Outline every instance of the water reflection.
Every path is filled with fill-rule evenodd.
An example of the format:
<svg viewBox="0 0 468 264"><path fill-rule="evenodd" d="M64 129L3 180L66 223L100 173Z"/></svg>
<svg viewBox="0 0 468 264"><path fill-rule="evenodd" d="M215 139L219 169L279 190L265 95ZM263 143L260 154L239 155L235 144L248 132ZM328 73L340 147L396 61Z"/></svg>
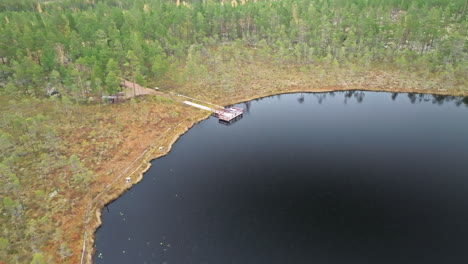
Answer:
<svg viewBox="0 0 468 264"><path fill-rule="evenodd" d="M317 94L316 97L317 99L319 104L323 104L322 103L326 98L327 95L325 94Z"/></svg>
<svg viewBox="0 0 468 264"><path fill-rule="evenodd" d="M356 91L352 90L354 91L335 92L323 93L314 93L314 95L317 99L317 103L321 104L326 100L327 96L334 98L336 94L343 94L344 98L343 102L346 104L348 103L349 99L354 98L355 98L357 103L362 103L365 97L365 92L361 91Z"/></svg>
<svg viewBox="0 0 468 264"><path fill-rule="evenodd" d="M457 106L464 105L468 107L468 97L462 97L442 95L423 94L413 93L405 93L411 103L413 104L425 102L430 102L433 104L441 105L445 103L452 103ZM365 98L365 92L361 91L344 91L342 92L318 93L313 93L314 97L316 98L318 103L321 104L326 101L327 97L335 97L335 95L343 96L343 103L346 104L352 99L355 98L357 103L363 103ZM391 98L394 102L401 93L391 93ZM297 100L301 104L305 102L304 94L301 94Z"/></svg>
<svg viewBox="0 0 468 264"><path fill-rule="evenodd" d="M432 102L432 104L442 105L445 103L453 103L457 106L459 106L463 104L468 107L468 97L461 97L442 95L419 94L413 93L411 93L407 94L407 95L410 100L412 104L424 102Z"/></svg>
<svg viewBox="0 0 468 264"><path fill-rule="evenodd" d="M468 97L462 97L442 95L423 94L415 93L390 93L392 101L395 101L399 95L406 95L411 103L413 104L425 102L430 102L437 105L442 105L446 103L452 103L457 106L464 105L468 108ZM301 93L297 99L298 104L303 104L305 101L306 94L312 94L316 98L318 103L321 104L326 101L327 97L343 96L343 103L346 104L350 102L350 100L354 98L359 104L364 102L366 92L362 91L352 90L354 91L341 91L322 93ZM245 111L249 114L252 101L243 103L246 107ZM258 98L258 99L253 100L257 102L262 100L265 98ZM274 96L279 100L281 100L281 95Z"/></svg>
<svg viewBox="0 0 468 264"><path fill-rule="evenodd" d="M304 94L301 93L299 98L296 100L301 104L303 104L305 100Z"/></svg>
<svg viewBox="0 0 468 264"><path fill-rule="evenodd" d="M226 121L219 119L218 123L228 126L232 125L244 117L242 116L244 115L240 115L234 118L234 119L230 121Z"/></svg>
<svg viewBox="0 0 468 264"><path fill-rule="evenodd" d="M244 113L250 113L251 103L251 101L247 101L249 102L244 102L245 110L244 108Z"/></svg>

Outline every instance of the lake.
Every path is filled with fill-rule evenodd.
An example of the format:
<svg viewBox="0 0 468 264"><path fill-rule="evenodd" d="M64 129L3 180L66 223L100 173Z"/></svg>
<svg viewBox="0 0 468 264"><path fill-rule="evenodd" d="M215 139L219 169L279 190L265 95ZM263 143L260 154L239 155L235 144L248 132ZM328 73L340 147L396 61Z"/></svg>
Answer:
<svg viewBox="0 0 468 264"><path fill-rule="evenodd" d="M468 98L396 93L351 92L289 94L274 96L237 105L245 109L244 118L229 126L221 124L213 117L198 123L177 141L168 155L154 161L141 182L102 210L103 224L96 233L94 263L162 263L166 264L203 263L328 263L468 263Z"/></svg>

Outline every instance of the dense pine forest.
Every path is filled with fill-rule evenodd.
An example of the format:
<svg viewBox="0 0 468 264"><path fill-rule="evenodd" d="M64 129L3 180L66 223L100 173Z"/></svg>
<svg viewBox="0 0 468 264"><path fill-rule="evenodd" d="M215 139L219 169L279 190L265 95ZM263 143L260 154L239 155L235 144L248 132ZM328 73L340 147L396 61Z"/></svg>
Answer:
<svg viewBox="0 0 468 264"><path fill-rule="evenodd" d="M80 210L101 185L99 175L112 175L115 171L102 169L129 137L126 123L145 127L152 122L162 130L169 124L182 120L180 107L163 98L137 98L120 105L110 105L101 100L102 96L119 92L122 78L150 87L158 86L164 91L182 91L214 100L223 94L240 94L243 78L252 82L259 76L271 76L271 80L298 74L326 79L335 76L356 76L375 71L411 81L416 77L424 81L420 86L434 87L451 95L466 95L468 70L468 2L464 0L315 0L237 1L195 0L191 1L147 0L64 0L50 1L28 0L2 0L0 4L0 171L1 186L0 221L0 263L77 263L82 241L82 215ZM134 116L139 111L149 117ZM428 94L433 89L421 89ZM245 92L254 97L256 92ZM128 151L123 156L132 156Z"/></svg>
<svg viewBox="0 0 468 264"><path fill-rule="evenodd" d="M210 62L204 58L213 54L213 49L233 49L239 53L251 47L277 63L291 63L309 65L325 64L340 68L355 65L374 67L378 65L443 78L449 86L466 80L467 30L466 1L402 1L398 0L362 1L331 0L315 1L286 1L227 2L221 5L214 1L189 1L177 6L171 1L77 1L39 2L33 1L2 1L0 23L1 31L2 93L42 96L54 88L76 99L84 99L92 95L115 92L122 76L137 80L142 83L159 83L166 78L182 78L178 69L182 66L187 67L185 75L198 74L202 67L197 59ZM198 69L189 69L196 64Z"/></svg>

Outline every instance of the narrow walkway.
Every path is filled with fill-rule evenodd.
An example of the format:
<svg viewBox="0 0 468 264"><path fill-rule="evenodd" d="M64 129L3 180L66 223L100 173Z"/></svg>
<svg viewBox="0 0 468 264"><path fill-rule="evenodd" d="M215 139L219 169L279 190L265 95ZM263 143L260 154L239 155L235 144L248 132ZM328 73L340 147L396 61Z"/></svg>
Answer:
<svg viewBox="0 0 468 264"><path fill-rule="evenodd" d="M231 107L227 108L208 102L198 99L186 96L181 94L169 93L169 94L158 91L148 88L143 87L136 83L127 80L123 80L122 84L124 87L125 99L140 95L150 94L157 95L161 97L169 98L175 101L194 107L207 111L213 112L215 116L219 118L220 121L228 122L235 121L243 117L243 109L236 107ZM184 101L183 98L185 98L200 102L206 105L202 105L192 102L188 101ZM211 107L205 106L207 105L212 106Z"/></svg>

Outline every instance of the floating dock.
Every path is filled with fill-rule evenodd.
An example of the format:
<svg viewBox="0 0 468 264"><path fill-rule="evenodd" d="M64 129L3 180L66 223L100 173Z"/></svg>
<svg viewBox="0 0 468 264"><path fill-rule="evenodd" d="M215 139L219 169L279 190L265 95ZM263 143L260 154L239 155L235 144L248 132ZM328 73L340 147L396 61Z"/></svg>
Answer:
<svg viewBox="0 0 468 264"><path fill-rule="evenodd" d="M213 115L219 119L220 123L226 124L230 124L242 118L243 116L243 109L238 107L232 107L217 109L215 109L202 105L188 101L184 101L183 103L194 107L208 111L213 112Z"/></svg>
<svg viewBox="0 0 468 264"><path fill-rule="evenodd" d="M229 123L233 121L235 121L243 117L243 109L241 108L235 107L231 107L229 108L225 108L221 110L215 110L214 114L220 121Z"/></svg>

